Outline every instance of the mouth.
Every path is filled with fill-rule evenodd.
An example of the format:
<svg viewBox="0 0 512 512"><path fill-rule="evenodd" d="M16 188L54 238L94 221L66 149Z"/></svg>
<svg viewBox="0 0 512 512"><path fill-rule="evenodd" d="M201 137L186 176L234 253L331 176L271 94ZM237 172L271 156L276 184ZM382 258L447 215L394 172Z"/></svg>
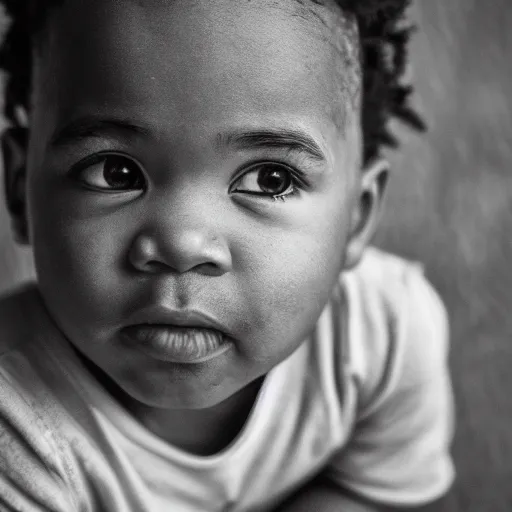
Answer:
<svg viewBox="0 0 512 512"><path fill-rule="evenodd" d="M224 326L215 319L203 313L191 310L183 311L172 310L162 307L157 307L139 311L129 319L131 324L120 330L124 337L134 348L151 357L160 361L187 364L199 364L219 357L233 347L233 341L228 335Z"/></svg>

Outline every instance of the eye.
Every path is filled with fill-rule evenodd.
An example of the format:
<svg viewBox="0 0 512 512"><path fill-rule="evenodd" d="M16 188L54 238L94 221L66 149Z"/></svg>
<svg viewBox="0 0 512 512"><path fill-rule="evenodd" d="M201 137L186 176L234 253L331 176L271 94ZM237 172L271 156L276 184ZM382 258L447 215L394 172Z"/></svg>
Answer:
<svg viewBox="0 0 512 512"><path fill-rule="evenodd" d="M283 199L296 193L299 188L294 173L292 169L283 164L268 162L264 162L252 166L232 185L230 193L241 193L259 196L266 196L275 199Z"/></svg>
<svg viewBox="0 0 512 512"><path fill-rule="evenodd" d="M93 163L86 166L81 166L76 177L91 188L109 191L116 191L139 190L144 188L145 179L139 165L129 158L118 155L108 155L97 158Z"/></svg>

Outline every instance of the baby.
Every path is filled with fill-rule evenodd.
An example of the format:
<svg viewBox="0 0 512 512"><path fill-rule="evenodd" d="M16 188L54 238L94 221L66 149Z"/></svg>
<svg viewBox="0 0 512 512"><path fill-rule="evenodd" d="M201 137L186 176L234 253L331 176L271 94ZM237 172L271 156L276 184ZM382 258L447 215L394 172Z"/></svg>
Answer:
<svg viewBox="0 0 512 512"><path fill-rule="evenodd" d="M454 477L450 454L452 397L447 366L447 317L441 301L417 265L369 246L378 222L389 172L381 147L396 143L386 124L393 116L421 129L421 121L408 104L410 88L402 83L409 30L402 25L406 0L2 0L12 21L1 51L0 64L7 74L5 111L10 124L2 136L7 203L18 242L32 246L38 282L25 285L0 301L0 510L22 512L375 511L413 509L441 498Z"/></svg>

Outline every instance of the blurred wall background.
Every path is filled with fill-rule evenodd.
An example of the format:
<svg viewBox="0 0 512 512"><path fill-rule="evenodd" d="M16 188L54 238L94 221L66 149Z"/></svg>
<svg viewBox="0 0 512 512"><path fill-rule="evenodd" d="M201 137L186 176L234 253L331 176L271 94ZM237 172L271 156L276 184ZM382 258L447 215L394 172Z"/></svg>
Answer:
<svg viewBox="0 0 512 512"><path fill-rule="evenodd" d="M429 134L420 138L397 128L404 141L402 153L390 155L395 171L383 225L377 240L379 246L425 262L427 274L445 299L452 320L452 345L451 362L457 402L457 428L454 450L459 482L443 510L453 512L511 512L512 506L512 127L512 0L418 0L412 14L420 27L412 46L413 77L417 87L417 104L431 127ZM0 292L33 274L30 252L16 248L11 238L3 201L0 206Z"/></svg>
<svg viewBox="0 0 512 512"><path fill-rule="evenodd" d="M451 359L457 403L457 429L454 450L458 473L458 484L445 510L461 512L512 512L512 54L512 2L508 0L419 0L414 15L421 28L414 39L412 56L418 104L432 129L426 137L404 136L407 141L402 155L393 157L395 171L384 224L378 238L379 246L425 261L427 273L446 301L452 322L452 348Z"/></svg>

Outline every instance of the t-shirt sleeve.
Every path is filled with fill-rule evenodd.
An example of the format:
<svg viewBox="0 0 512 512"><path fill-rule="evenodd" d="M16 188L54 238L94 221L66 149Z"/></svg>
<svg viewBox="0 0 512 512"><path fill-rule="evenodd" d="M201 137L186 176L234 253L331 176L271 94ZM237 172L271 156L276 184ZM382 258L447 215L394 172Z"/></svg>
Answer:
<svg viewBox="0 0 512 512"><path fill-rule="evenodd" d="M0 368L0 512L72 512L78 510L62 476L66 469L61 467L58 456L59 448L51 439L51 433L43 420L36 412Z"/></svg>
<svg viewBox="0 0 512 512"><path fill-rule="evenodd" d="M328 479L373 502L401 506L416 506L433 501L445 494L452 484L454 472L449 450L452 436L453 412L452 392L447 362L448 334L448 322L445 308L439 296L425 278L419 266L408 265L399 278L400 286L386 285L385 278L379 292L383 298L360 297L375 312L366 312L360 317L372 325L361 333L360 346L351 346L352 353L359 351L359 360L366 363L355 367L353 377L360 392L357 416L349 442L332 460L327 470ZM371 341L380 336L380 341Z"/></svg>

